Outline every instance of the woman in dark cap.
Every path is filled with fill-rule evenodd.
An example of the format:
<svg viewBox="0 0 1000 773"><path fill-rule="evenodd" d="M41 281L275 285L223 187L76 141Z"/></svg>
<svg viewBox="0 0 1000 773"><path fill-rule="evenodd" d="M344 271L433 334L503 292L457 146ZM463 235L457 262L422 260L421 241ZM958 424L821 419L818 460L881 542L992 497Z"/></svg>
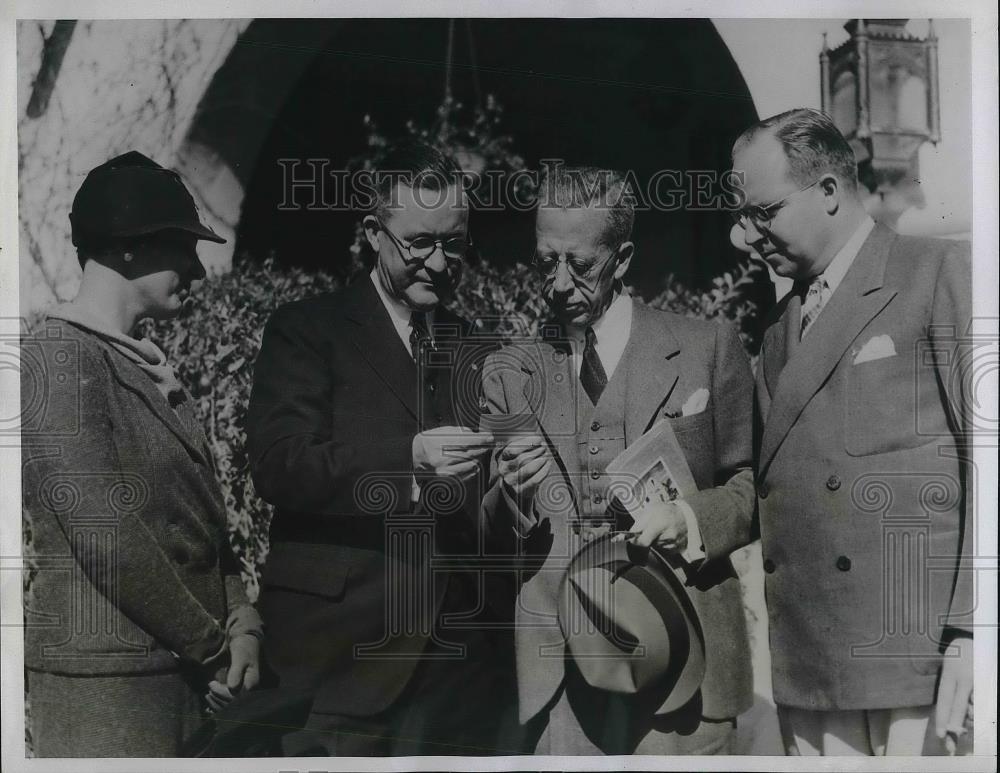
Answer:
<svg viewBox="0 0 1000 773"><path fill-rule="evenodd" d="M22 343L22 399L23 497L30 530L34 571L26 607L25 657L34 755L49 757L176 756L203 720L206 709L219 708L259 681L258 645L263 627L243 588L239 568L228 541L226 511L209 446L195 416L191 400L156 344L132 336L139 320L176 316L191 282L206 276L195 249L198 240L225 241L199 221L196 205L177 174L133 151L92 170L77 193L70 218L84 276L76 299L51 311L39 330Z"/></svg>

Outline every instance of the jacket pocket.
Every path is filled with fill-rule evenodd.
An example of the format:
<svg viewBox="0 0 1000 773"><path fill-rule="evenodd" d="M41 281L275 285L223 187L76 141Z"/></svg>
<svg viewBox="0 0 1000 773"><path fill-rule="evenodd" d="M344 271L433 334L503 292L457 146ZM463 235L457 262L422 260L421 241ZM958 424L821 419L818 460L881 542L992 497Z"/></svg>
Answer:
<svg viewBox="0 0 1000 773"><path fill-rule="evenodd" d="M845 404L845 449L850 456L864 456L913 448L932 442L934 438L917 433L917 398L920 391L934 386L923 383L923 373L918 373L912 356L902 350L898 355L849 366L846 376Z"/></svg>
<svg viewBox="0 0 1000 773"><path fill-rule="evenodd" d="M317 595L336 600L344 596L350 571L349 558L340 546L294 542L282 542L271 546L262 576L262 587Z"/></svg>

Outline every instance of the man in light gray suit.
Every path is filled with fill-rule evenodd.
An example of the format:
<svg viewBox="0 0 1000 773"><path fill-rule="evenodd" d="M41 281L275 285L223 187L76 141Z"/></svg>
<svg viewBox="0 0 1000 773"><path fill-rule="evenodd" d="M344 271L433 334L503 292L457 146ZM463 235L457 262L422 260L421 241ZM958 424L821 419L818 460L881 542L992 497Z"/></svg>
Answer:
<svg viewBox="0 0 1000 773"><path fill-rule="evenodd" d="M752 377L746 355L733 328L651 309L631 297L622 286L634 249L630 236L634 218L634 203L621 176L605 170L555 168L544 180L537 214L535 266L543 278L544 296L558 324L544 327L540 339L512 345L487 359L482 383L489 412L496 414L535 414L537 433L511 441L496 452L491 486L484 500L485 525L493 547L521 558L515 625L520 720L527 726L530 747L538 754L708 754L730 752L736 717L753 702L748 642L738 582L728 555L749 531L754 500L751 475ZM707 667L701 690L683 708L656 718L644 695L624 696L588 686L568 653L556 617L560 581L570 559L582 545L613 528L613 518L606 465L661 418L668 418L700 491L683 502L673 502L637 519L631 530L638 545L654 543L687 562L688 592L705 631Z"/></svg>
<svg viewBox="0 0 1000 773"><path fill-rule="evenodd" d="M801 108L772 117L748 129L733 146L734 171L743 175L744 207L735 213L749 244L779 275L795 279L795 289L778 304L767 325L756 380L757 420L762 429L756 451L756 482L770 630L774 694L788 754L920 754L935 701L937 735L953 746L963 726L972 686L972 582L961 561L971 556L972 524L965 463L968 422L954 388L961 383L962 337L969 333L971 290L969 250L966 243L904 237L872 221L861 204L854 153L827 115Z"/></svg>

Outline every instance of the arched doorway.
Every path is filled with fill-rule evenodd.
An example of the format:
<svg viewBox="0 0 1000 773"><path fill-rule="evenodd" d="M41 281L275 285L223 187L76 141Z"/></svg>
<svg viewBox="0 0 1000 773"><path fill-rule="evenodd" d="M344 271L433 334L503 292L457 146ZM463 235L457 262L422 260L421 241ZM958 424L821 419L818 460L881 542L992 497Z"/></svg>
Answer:
<svg viewBox="0 0 1000 773"><path fill-rule="evenodd" d="M451 83L456 97L469 104L482 94L493 93L505 108L503 128L531 168L547 157L632 170L642 188L661 170L675 170L682 178L660 176L662 194L675 186L691 197L694 171L718 174L727 168L731 140L758 117L742 76L711 22L704 19L475 19L470 21L471 47L463 34L455 41ZM191 136L221 154L245 190L237 234L237 260L258 258L272 251L281 262L316 268L345 262L357 213L341 211L281 210L285 171L278 159L329 159L330 168L342 168L346 160L365 151L364 115L371 115L386 134L401 135L408 119L428 122L443 96L448 23L446 19L369 19L259 20L250 25L209 87ZM675 190L676 210L639 212L635 234L638 250L630 279L645 294L656 293L669 271L688 284L702 285L743 257L728 241L729 223L724 211L688 207ZM507 212L474 216L475 237L488 259L505 264L531 255L531 217Z"/></svg>

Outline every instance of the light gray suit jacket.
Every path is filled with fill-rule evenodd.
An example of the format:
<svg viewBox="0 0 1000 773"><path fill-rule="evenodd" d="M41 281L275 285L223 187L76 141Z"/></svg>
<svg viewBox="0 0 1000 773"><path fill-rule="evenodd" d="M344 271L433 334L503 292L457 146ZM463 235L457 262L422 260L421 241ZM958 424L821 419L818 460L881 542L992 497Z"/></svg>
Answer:
<svg viewBox="0 0 1000 773"><path fill-rule="evenodd" d="M735 717L753 702L750 658L739 584L727 555L747 540L753 509L751 462L752 432L752 378L747 357L733 328L655 310L636 302L630 337L618 368L627 374L625 427L626 445L636 441L657 419L672 415L672 425L700 491L688 500L698 519L708 557L688 590L703 626L707 647L707 674L702 689L703 715L712 718ZM519 711L522 723L537 715L555 694L563 679L564 640L556 617L559 581L569 560L582 543L569 524L577 516L575 491L581 472L577 454L576 379L571 359L545 341L510 346L488 359L484 368L484 390L489 412L501 414L533 411L558 461L539 488L535 506L538 524L521 540L513 528L515 521L495 472L484 502L485 525L494 550L502 549L525 557L515 612ZM699 388L707 388L711 396L703 413L679 416L684 402Z"/></svg>
<svg viewBox="0 0 1000 773"><path fill-rule="evenodd" d="M970 254L966 243L903 237L877 225L804 340L799 341L800 299L791 294L780 302L765 333L756 386L758 438L756 476L776 702L811 709L849 709L915 706L933 703L942 629L946 623L961 626L971 624L971 571L959 572L959 557L971 555L971 497L966 497L966 470L959 460L968 430L953 393L968 346L960 343L970 324Z"/></svg>

